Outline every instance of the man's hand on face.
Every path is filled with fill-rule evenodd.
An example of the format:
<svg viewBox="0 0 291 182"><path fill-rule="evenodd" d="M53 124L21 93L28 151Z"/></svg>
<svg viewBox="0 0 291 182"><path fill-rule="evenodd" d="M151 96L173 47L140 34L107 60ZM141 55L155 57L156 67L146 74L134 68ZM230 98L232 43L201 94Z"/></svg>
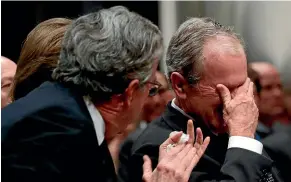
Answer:
<svg viewBox="0 0 291 182"><path fill-rule="evenodd" d="M229 129L230 136L241 136L253 138L257 127L258 121L258 109L255 103L253 93L253 81L252 83L248 77L244 84L238 88L232 93L230 93L229 89L225 86L221 84L218 84L217 87L218 92L222 100L224 108L223 109L223 117Z"/></svg>

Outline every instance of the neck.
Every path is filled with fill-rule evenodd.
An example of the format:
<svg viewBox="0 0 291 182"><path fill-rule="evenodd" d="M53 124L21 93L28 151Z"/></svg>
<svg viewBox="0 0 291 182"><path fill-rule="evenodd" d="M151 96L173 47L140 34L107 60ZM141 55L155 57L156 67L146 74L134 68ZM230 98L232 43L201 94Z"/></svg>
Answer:
<svg viewBox="0 0 291 182"><path fill-rule="evenodd" d="M188 107L188 103L184 100L178 99L180 98L175 98L174 102L175 104L176 105L180 108L186 113L191 113L191 110L187 108L190 108Z"/></svg>
<svg viewBox="0 0 291 182"><path fill-rule="evenodd" d="M105 123L105 138L107 142L111 141L120 131L118 125L121 119L119 118L121 118L119 113L120 113L117 108L112 106L109 104L106 103L101 105L96 106L96 107L100 113Z"/></svg>

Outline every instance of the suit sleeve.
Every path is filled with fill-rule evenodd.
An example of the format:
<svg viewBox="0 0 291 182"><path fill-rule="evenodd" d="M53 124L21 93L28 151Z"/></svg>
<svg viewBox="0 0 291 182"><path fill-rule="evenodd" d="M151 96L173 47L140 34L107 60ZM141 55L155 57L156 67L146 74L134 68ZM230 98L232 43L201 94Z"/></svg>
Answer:
<svg viewBox="0 0 291 182"><path fill-rule="evenodd" d="M263 141L264 147L266 151L275 162L276 160L276 166L280 172L284 181L291 181L290 170L290 168L286 166L291 166L291 147L289 147L291 143L291 138L290 134L291 132L287 133L288 131L286 132L278 132L263 139Z"/></svg>
<svg viewBox="0 0 291 182"><path fill-rule="evenodd" d="M189 181L194 182L245 182L249 181L251 182L259 180L263 174L263 170L270 170L272 166L272 161L265 157L254 152L243 149L237 148L232 148L227 151L224 164L221 167L220 172L210 174L205 171L200 171L194 168ZM135 182L142 181L142 168L143 162L142 157L145 153L150 156L153 165L153 169L157 166L158 158L153 155L154 151L158 153L158 147L153 148L150 146L145 146L140 149L131 157L130 176L130 181ZM201 160L207 160L202 158Z"/></svg>

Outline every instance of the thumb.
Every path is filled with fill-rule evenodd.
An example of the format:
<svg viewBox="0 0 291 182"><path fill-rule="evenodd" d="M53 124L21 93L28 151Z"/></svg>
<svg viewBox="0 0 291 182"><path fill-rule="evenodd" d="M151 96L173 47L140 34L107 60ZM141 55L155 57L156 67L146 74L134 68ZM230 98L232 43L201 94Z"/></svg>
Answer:
<svg viewBox="0 0 291 182"><path fill-rule="evenodd" d="M170 144L174 144L179 142L181 137L183 133L183 132L174 131L169 134L169 138L161 145L166 146Z"/></svg>
<svg viewBox="0 0 291 182"><path fill-rule="evenodd" d="M217 87L217 88L219 95L223 102L224 106L230 102L231 100L231 96L230 92L228 88L222 84L218 84Z"/></svg>
<svg viewBox="0 0 291 182"><path fill-rule="evenodd" d="M144 162L143 167L143 180L146 182L147 182L151 181L152 173L151 159L146 155L144 156L143 157Z"/></svg>

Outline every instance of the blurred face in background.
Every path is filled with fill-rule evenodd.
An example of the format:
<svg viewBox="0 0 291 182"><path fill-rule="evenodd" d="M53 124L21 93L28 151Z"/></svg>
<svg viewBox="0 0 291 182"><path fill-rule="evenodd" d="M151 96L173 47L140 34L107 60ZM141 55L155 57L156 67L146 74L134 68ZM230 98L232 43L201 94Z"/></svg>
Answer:
<svg viewBox="0 0 291 182"><path fill-rule="evenodd" d="M251 65L254 70L259 74L260 80L261 89L259 95L259 102L258 106L260 114L260 116L276 117L284 113L285 109L283 98L283 93L282 84L280 78L280 76L276 68L272 65L268 63L265 63L262 62L258 63L252 63Z"/></svg>
<svg viewBox="0 0 291 182"><path fill-rule="evenodd" d="M6 58L1 56L1 108L2 108L9 104L11 101L9 94L13 80L16 70L16 64L12 61Z"/></svg>
<svg viewBox="0 0 291 182"><path fill-rule="evenodd" d="M142 119L146 121L146 122L150 122L160 116L164 111L168 102L172 100L174 97L173 91L171 90L170 90L168 82L165 76L160 72L156 72L156 80L157 84L152 84L150 90L149 94L146 100L143 108Z"/></svg>

